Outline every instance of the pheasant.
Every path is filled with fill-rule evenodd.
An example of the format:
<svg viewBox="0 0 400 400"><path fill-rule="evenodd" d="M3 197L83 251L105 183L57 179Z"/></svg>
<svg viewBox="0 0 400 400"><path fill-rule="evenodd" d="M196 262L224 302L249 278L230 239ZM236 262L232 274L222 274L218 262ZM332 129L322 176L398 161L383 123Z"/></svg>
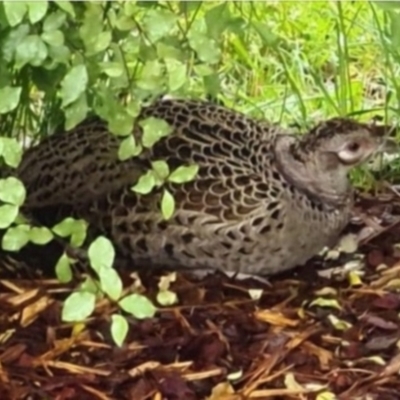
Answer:
<svg viewBox="0 0 400 400"><path fill-rule="evenodd" d="M136 265L219 270L224 272L257 275L272 275L304 263L326 246L333 246L350 218L353 198L353 190L347 175L352 168L366 161L384 142L383 129L344 118L334 118L318 124L303 135L292 135L276 126L255 120L221 106L202 101L164 98L144 107L132 130L134 137L140 142L142 131L137 121L150 117L164 119L171 127L173 132L137 156L121 162L117 156L120 139L108 132L106 123L99 119L89 120L68 132L52 135L26 152L17 172L27 190L26 210L43 222L53 210L59 220L70 215L86 219L95 231L110 237L122 257L127 257ZM151 161L165 159L171 171L182 165L199 165L198 173L193 181L181 184L165 183L175 199L176 207L173 216L165 221L160 210L162 187L144 195L136 194L131 188L151 166Z"/></svg>

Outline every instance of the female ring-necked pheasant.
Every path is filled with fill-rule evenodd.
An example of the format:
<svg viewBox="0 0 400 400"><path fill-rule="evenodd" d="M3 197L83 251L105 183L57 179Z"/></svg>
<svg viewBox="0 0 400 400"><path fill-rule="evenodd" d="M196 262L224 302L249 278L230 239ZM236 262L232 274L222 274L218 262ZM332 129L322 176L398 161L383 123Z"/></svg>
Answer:
<svg viewBox="0 0 400 400"><path fill-rule="evenodd" d="M383 142L382 129L347 119L332 119L318 125L302 136L289 135L277 128L217 105L199 101L159 99L153 105L143 108L140 118L154 117L164 119L174 131L137 157L124 161L118 161L119 139L108 133L106 124L99 120L84 123L69 132L52 136L26 152L17 174L27 187L26 209L39 219L50 209L57 209L61 218L73 213L110 237L122 254L145 266L150 265L218 269L224 271L252 274L271 274L289 269L305 262L325 246L333 245L349 220L352 201L352 189L347 177L349 170L369 158ZM160 210L161 189L146 195L138 195L130 189L150 166L150 161L165 159L172 170L179 166L197 163L200 168L194 181L182 184L167 184L176 201L176 210L170 221L163 220ZM132 129L135 136L140 138L141 128L137 125Z"/></svg>

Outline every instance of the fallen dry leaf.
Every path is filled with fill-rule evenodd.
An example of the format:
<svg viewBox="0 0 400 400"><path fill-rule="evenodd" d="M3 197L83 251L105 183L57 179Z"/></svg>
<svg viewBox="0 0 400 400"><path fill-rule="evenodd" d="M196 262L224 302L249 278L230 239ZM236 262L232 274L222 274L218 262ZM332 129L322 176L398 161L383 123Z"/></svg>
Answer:
<svg viewBox="0 0 400 400"><path fill-rule="evenodd" d="M346 249L333 258L318 256L303 267L267 280L247 279L235 281L221 274L206 275L200 278L181 273L172 274L146 271L121 273L125 289L135 287L154 300L160 285L176 293L180 302L161 310L154 318L143 320L128 319L130 329L126 342L121 349L115 346L110 336L109 316L115 312L115 305L105 300L88 322L80 324L65 324L60 321L61 303L71 290L71 286L63 285L52 279L19 277L12 278L7 268L7 278L0 281L0 398L28 400L34 389L42 398L119 400L138 399L178 400L307 399L317 400L352 399L398 400L400 391L399 357L400 325L400 263L395 244L400 242L400 224L385 225L386 216L379 218L385 208L377 197L359 198L357 205L359 212L374 216L374 223L382 224L381 232L359 245L353 255L354 242L345 244ZM361 219L349 228L348 236L357 241L367 219ZM396 218L400 215L400 199L394 195L388 200ZM40 264L30 267L30 272L40 268Z"/></svg>

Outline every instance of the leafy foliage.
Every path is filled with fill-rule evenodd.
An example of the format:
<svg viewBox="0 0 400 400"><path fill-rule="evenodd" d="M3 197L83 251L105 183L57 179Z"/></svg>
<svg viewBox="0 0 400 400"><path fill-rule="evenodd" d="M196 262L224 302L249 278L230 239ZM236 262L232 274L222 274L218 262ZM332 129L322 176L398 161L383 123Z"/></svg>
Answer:
<svg viewBox="0 0 400 400"><path fill-rule="evenodd" d="M55 269L56 275L60 282L62 282L66 283L71 281L72 277L71 262L68 256L64 253L60 258L57 263L55 267Z"/></svg>
<svg viewBox="0 0 400 400"><path fill-rule="evenodd" d="M141 319L152 317L155 315L156 309L154 305L145 297L141 295L137 294L132 294L125 297L119 302L120 307L125 311L135 316L136 318Z"/></svg>
<svg viewBox="0 0 400 400"><path fill-rule="evenodd" d="M146 174L141 176L137 184L131 188L132 190L143 195L149 194L154 188L162 186L165 182L178 183L179 184L192 181L196 176L199 169L197 165L186 166L182 166L171 172L170 172L168 164L162 160L152 162L152 169L146 172ZM169 190L164 187L161 200L161 210L165 219L171 218L174 213L175 207L175 202L173 197Z"/></svg>
<svg viewBox="0 0 400 400"><path fill-rule="evenodd" d="M110 241L104 237L98 237L95 241L91 243L88 254L90 259L92 268L98 272L103 268L111 268L115 257L115 252L113 247Z"/></svg>
<svg viewBox="0 0 400 400"><path fill-rule="evenodd" d="M166 219L168 219L172 217L174 213L175 209L175 204L174 199L171 193L166 189L164 189L161 202L161 207L163 215Z"/></svg>
<svg viewBox="0 0 400 400"><path fill-rule="evenodd" d="M183 166L179 167L169 175L168 180L168 181L176 183L183 183L188 182L194 179L197 174L199 169L197 165L192 165L187 167Z"/></svg>
<svg viewBox="0 0 400 400"><path fill-rule="evenodd" d="M115 342L118 346L122 346L123 343L128 332L129 327L126 318L120 315L116 314L114 314L113 316L112 314L111 334Z"/></svg>
<svg viewBox="0 0 400 400"><path fill-rule="evenodd" d="M86 291L78 291L71 294L65 301L62 311L62 320L69 322L82 321L92 314L95 308L96 297L93 293Z"/></svg>
<svg viewBox="0 0 400 400"><path fill-rule="evenodd" d="M8 113L9 112L14 110L17 106L19 102L22 88L18 87L4 86L6 87L1 88L0 91L0 114Z"/></svg>
<svg viewBox="0 0 400 400"><path fill-rule="evenodd" d="M137 318L141 319L154 316L156 309L150 300L144 296L136 293L122 297L123 287L121 279L116 271L112 266L115 258L115 253L112 243L106 238L101 236L91 243L88 253L91 267L96 272L98 279L92 279L88 280L69 296L64 303L62 317L67 321L82 321L93 313L95 304L95 299L100 295L106 295L113 301L117 301L119 305L123 310ZM128 331L128 325L125 317L118 315L113 315L110 330L115 341L119 346L123 342ZM64 254L57 263L57 272L60 280L67 282L71 279L70 259ZM78 299L86 303L79 312L73 309L77 306Z"/></svg>
<svg viewBox="0 0 400 400"><path fill-rule="evenodd" d="M0 180L0 200L7 203L13 204L17 206L21 206L25 200L26 192L24 187L22 183L17 179L13 177L10 177L5 179Z"/></svg>
<svg viewBox="0 0 400 400"><path fill-rule="evenodd" d="M6 232L2 239L2 245L3 249L10 251L18 251L29 242L29 232L30 228L29 225L20 224L14 227L9 228Z"/></svg>
<svg viewBox="0 0 400 400"><path fill-rule="evenodd" d="M22 149L21 147L15 138L0 137L0 152L6 165L14 168L18 166L20 162L22 155Z"/></svg>
<svg viewBox="0 0 400 400"><path fill-rule="evenodd" d="M52 231L56 234L61 237L70 237L70 242L74 247L78 247L82 245L86 237L87 223L83 220L76 220L73 218L66 218L57 225L53 227Z"/></svg>

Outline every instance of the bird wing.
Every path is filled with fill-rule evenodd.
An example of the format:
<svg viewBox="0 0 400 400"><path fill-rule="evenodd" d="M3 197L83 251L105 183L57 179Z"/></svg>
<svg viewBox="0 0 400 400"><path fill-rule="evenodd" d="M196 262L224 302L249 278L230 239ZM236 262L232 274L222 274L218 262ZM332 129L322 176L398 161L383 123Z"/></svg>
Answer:
<svg viewBox="0 0 400 400"><path fill-rule="evenodd" d="M133 186L138 180L151 166L151 161L162 159L167 161L171 171L182 165L198 164L200 168L199 179L195 180L195 186L186 185L192 196L196 196L197 191L204 180L211 179L215 180L215 184L224 179L231 179L230 193L234 193L233 183L241 176L262 175L271 156L270 145L272 131L266 123L259 123L243 115L216 105L199 101L177 100L159 100L149 107L145 107L132 129L132 133L139 142L143 131L139 123L144 118L153 117L165 120L172 128L172 133L158 141L151 149L145 149L139 156L123 161L117 159L120 139L108 132L107 124L99 120L91 120L84 122L69 132L52 135L25 153L17 172L18 177L24 182L28 194L25 207L30 208L63 205L87 204L127 186ZM207 187L202 187L198 195L208 192L208 197L212 196Z"/></svg>
<svg viewBox="0 0 400 400"><path fill-rule="evenodd" d="M36 146L32 147L25 153L17 171L17 175L23 182L27 190L27 196L25 207L30 208L51 206L55 205L87 203L126 184L135 183L146 169L139 160L131 159L122 162L118 158L119 138L109 133L105 124L100 121L91 121L77 126L74 130L48 137Z"/></svg>

